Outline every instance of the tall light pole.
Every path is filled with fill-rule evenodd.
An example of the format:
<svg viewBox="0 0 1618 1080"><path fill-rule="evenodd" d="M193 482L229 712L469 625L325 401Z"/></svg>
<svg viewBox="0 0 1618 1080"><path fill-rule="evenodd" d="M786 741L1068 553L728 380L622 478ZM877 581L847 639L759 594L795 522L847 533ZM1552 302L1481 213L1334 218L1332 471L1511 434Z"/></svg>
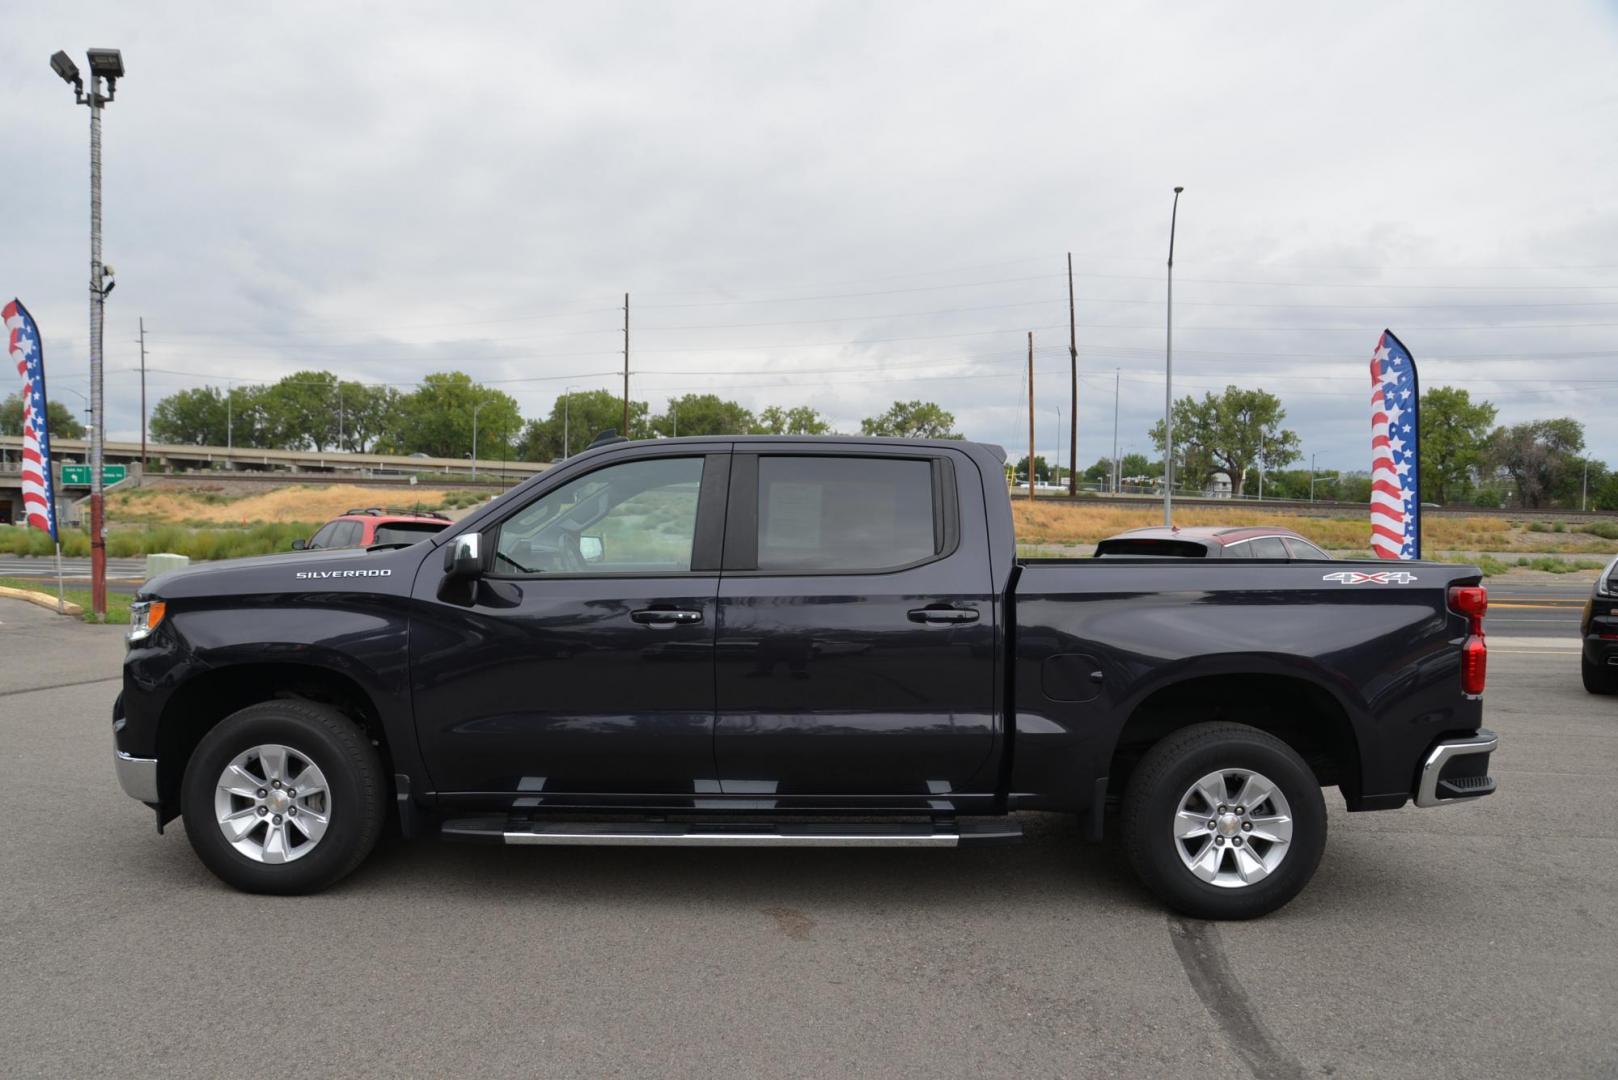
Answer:
<svg viewBox="0 0 1618 1080"><path fill-rule="evenodd" d="M1112 449L1112 494L1117 494L1121 475L1118 457L1118 413L1120 369L1115 367L1115 398L1114 425Z"/></svg>
<svg viewBox="0 0 1618 1080"><path fill-rule="evenodd" d="M51 67L60 78L74 87L76 103L86 105L90 111L90 402L92 415L91 434L91 542L92 612L104 620L107 612L105 528L102 472L104 458L103 334L105 297L114 287L111 270L102 263L101 152L101 110L114 99L117 80L126 74L119 49L91 48L85 53L90 72L90 89L86 94L79 69L63 50L50 57Z"/></svg>
<svg viewBox="0 0 1618 1080"><path fill-rule="evenodd" d="M1175 186L1171 216L1171 230L1167 269L1166 365L1165 394L1164 526L1172 526L1173 453L1174 449L1172 409L1172 277L1175 230L1177 222L1177 203L1184 186Z"/></svg>
<svg viewBox="0 0 1618 1080"><path fill-rule="evenodd" d="M572 392L576 389L576 386L567 386L564 392L564 452L563 456L564 460L569 456L569 450L570 404Z"/></svg>
<svg viewBox="0 0 1618 1080"><path fill-rule="evenodd" d="M487 398L474 406L473 412L472 435L472 452L471 459L472 463L471 478L475 482L477 478L478 457L477 453L478 433L478 415L482 408L493 402L493 398Z"/></svg>
<svg viewBox="0 0 1618 1080"><path fill-rule="evenodd" d="M1061 425L1062 413L1061 406L1056 406L1056 440L1055 463L1053 467L1054 475L1053 480L1056 485L1060 487L1061 479L1060 475L1061 461Z"/></svg>

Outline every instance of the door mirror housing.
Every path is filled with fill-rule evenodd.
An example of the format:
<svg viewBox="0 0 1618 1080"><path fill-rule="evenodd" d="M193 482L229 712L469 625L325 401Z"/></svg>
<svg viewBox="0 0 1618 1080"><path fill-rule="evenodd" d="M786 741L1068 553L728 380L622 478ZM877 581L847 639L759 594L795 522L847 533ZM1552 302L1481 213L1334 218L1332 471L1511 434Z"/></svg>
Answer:
<svg viewBox="0 0 1618 1080"><path fill-rule="evenodd" d="M588 564L599 563L604 557L604 544L601 537L585 535L579 537L579 551L581 559Z"/></svg>
<svg viewBox="0 0 1618 1080"><path fill-rule="evenodd" d="M308 545L306 540L302 538L296 538L291 543L291 550L306 550Z"/></svg>
<svg viewBox="0 0 1618 1080"><path fill-rule="evenodd" d="M480 533L472 532L455 536L445 549L444 562L444 572L446 581L473 580L481 576L487 571L492 560L492 547Z"/></svg>

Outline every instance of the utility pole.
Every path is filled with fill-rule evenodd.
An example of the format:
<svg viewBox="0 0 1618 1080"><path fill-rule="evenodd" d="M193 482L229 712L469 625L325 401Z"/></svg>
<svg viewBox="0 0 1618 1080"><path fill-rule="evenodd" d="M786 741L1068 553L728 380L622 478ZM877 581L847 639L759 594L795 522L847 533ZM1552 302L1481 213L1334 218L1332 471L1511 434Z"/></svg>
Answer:
<svg viewBox="0 0 1618 1080"><path fill-rule="evenodd" d="M1070 309L1070 459L1069 493L1072 497L1077 495L1076 446L1077 422L1077 360L1076 337L1076 310L1071 251L1067 256Z"/></svg>
<svg viewBox="0 0 1618 1080"><path fill-rule="evenodd" d="M622 417L622 429L620 433L625 437L630 437L629 368L630 346L630 301L629 292L624 294L624 326L623 330L624 340L623 396Z"/></svg>
<svg viewBox="0 0 1618 1080"><path fill-rule="evenodd" d="M1587 458L1584 462L1582 487L1581 494L1581 512L1586 512L1588 508L1588 477L1589 461Z"/></svg>
<svg viewBox="0 0 1618 1080"><path fill-rule="evenodd" d="M147 465L147 409L146 386L146 354L144 324L144 320L142 316L139 321L140 333L139 343L140 351L140 384L141 406L141 448L142 482L143 484Z"/></svg>
<svg viewBox="0 0 1618 1080"><path fill-rule="evenodd" d="M1034 335L1031 330L1028 334L1028 379L1029 401L1029 442L1028 465L1028 493L1031 503L1035 497L1035 448L1034 375Z"/></svg>
<svg viewBox="0 0 1618 1080"><path fill-rule="evenodd" d="M1183 186L1175 186L1174 191L1174 200L1171 212L1171 232L1167 268L1166 367L1165 396L1164 517L1164 526L1172 527L1173 456L1174 450L1172 406L1172 277L1174 242L1178 199L1183 190Z"/></svg>
<svg viewBox="0 0 1618 1080"><path fill-rule="evenodd" d="M1121 470L1118 458L1118 422L1119 382L1121 377L1119 368L1115 368L1115 396L1114 425L1112 451L1112 493L1116 495L1120 484Z"/></svg>

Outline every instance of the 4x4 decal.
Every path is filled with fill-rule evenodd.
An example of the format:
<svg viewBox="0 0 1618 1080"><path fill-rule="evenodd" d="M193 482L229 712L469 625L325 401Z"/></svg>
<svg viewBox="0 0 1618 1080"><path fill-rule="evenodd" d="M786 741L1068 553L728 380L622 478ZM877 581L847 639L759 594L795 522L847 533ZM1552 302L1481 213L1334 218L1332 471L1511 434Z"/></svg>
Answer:
<svg viewBox="0 0 1618 1080"><path fill-rule="evenodd" d="M1408 584L1417 581L1416 575L1406 571L1383 571L1373 572L1343 571L1323 575L1323 580L1347 585L1368 584Z"/></svg>

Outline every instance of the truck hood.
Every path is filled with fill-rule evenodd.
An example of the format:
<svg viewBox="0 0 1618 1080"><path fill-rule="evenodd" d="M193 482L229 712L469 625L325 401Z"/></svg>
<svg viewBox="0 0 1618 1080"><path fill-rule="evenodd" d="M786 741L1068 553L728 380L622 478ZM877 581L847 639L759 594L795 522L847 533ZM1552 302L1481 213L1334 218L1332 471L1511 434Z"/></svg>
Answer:
<svg viewBox="0 0 1618 1080"><path fill-rule="evenodd" d="M378 550L350 549L335 551L292 551L269 555L205 562L158 576L139 587L138 598L173 598L275 594L315 587L324 591L358 587L361 591L408 591L417 565L432 546L424 543L402 548Z"/></svg>

